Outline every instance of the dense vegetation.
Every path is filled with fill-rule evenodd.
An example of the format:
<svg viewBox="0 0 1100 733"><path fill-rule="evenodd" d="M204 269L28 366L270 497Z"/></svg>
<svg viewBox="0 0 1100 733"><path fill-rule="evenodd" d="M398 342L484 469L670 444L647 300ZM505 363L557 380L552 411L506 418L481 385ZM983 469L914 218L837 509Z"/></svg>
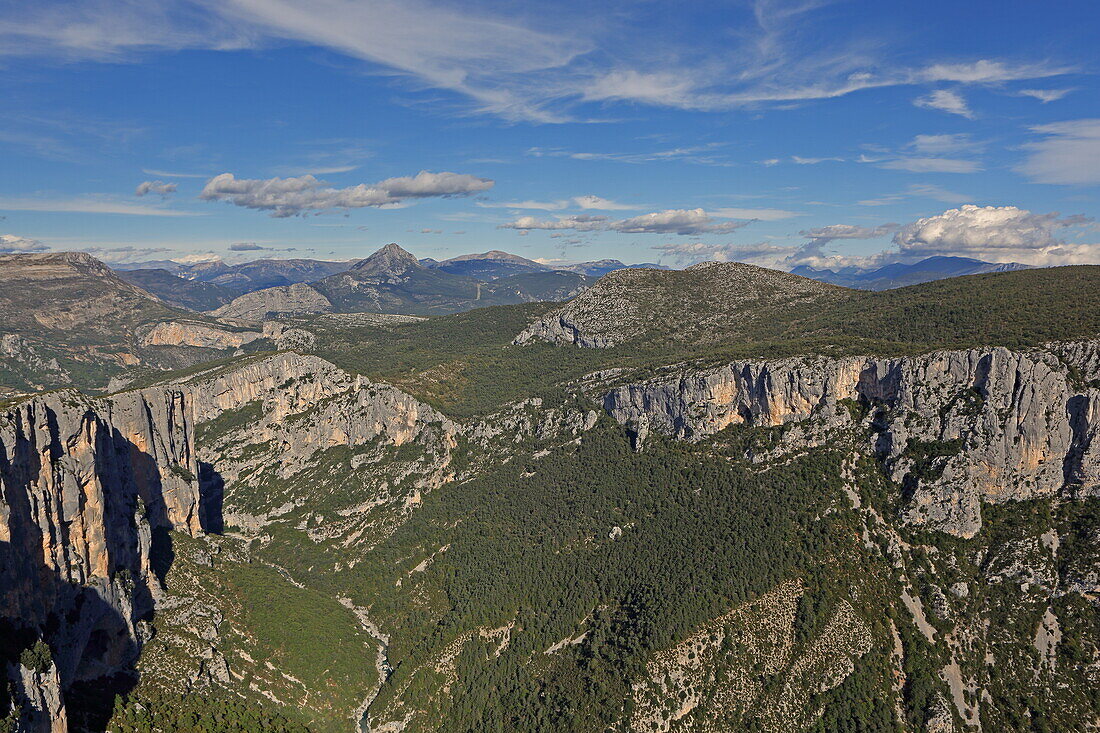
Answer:
<svg viewBox="0 0 1100 733"><path fill-rule="evenodd" d="M583 349L535 343L517 348L509 344L524 327L554 307L547 303L487 308L415 323L387 326L340 326L332 321L303 319L298 322L319 334L317 353L348 370L391 381L457 417L486 413L507 401L552 390L555 385L603 368L628 368L627 379L641 379L667 363L686 362L713 364L744 358L777 358L805 354L852 354L905 355L939 349L994 345L1022 348L1057 340L1089 337L1100 333L1100 266L1079 266L966 276L882 292L848 291L846 297L827 306L777 310L773 317L759 316L738 338L702 346L660 339L629 343L607 349Z"/></svg>

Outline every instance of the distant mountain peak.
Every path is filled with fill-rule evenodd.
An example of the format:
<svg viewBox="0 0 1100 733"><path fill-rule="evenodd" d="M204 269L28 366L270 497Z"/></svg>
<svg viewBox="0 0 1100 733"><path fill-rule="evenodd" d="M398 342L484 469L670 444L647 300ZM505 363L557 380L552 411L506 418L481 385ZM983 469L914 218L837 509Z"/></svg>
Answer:
<svg viewBox="0 0 1100 733"><path fill-rule="evenodd" d="M424 267L415 256L395 243L389 243L362 261L353 266L351 270L359 273L376 274L397 274L405 272L411 269L420 269Z"/></svg>
<svg viewBox="0 0 1100 733"><path fill-rule="evenodd" d="M534 267L545 267L538 263L518 255L499 250L492 250L482 253L469 254L461 255L445 260L443 264L449 263L479 260L486 260L510 262L522 264Z"/></svg>

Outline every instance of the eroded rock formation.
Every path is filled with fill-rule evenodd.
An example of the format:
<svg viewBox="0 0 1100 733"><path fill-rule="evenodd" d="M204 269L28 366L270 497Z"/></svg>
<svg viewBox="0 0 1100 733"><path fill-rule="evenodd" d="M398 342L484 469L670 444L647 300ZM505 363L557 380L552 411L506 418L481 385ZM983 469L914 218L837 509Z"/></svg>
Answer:
<svg viewBox="0 0 1100 733"><path fill-rule="evenodd" d="M45 641L51 653L37 671L7 664L27 730L64 729L65 711L59 707L65 691L80 681L127 674L144 641L143 625L160 593L158 576L171 556L169 529L194 534L201 531L199 491L193 437L193 408L190 392L176 388L153 388L95 400L71 391L43 395L11 405L0 417L0 616L7 632Z"/></svg>
<svg viewBox="0 0 1100 733"><path fill-rule="evenodd" d="M1098 372L1097 341L1054 345L1045 350L1013 351L1003 348L944 351L910 358L812 357L767 361L734 362L723 367L619 387L604 395L605 409L620 422L632 425L642 440L650 429L687 439L699 439L733 425L790 427L803 445L821 444L833 429L863 424L894 479L912 492L907 519L970 538L981 528L980 503L1046 497L1063 490L1081 496L1100 491L1100 442L1094 440L1100 427L1100 389L1094 383Z"/></svg>

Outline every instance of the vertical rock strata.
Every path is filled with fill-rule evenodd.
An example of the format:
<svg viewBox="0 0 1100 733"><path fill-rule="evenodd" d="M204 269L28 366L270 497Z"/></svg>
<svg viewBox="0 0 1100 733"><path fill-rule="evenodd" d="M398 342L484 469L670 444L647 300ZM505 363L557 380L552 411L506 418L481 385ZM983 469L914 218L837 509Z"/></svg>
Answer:
<svg viewBox="0 0 1100 733"><path fill-rule="evenodd" d="M19 402L0 414L0 621L8 634L43 639L49 646L52 666L34 671L7 659L7 676L14 684L29 730L64 728L64 710L39 710L76 682L129 672L143 641L143 619L147 618L160 591L157 573L171 557L169 529L194 534L200 531L199 494L193 437L192 397L187 390L153 388L95 400L71 391L46 394ZM56 685L29 684L27 680L56 681Z"/></svg>
<svg viewBox="0 0 1100 733"><path fill-rule="evenodd" d="M907 358L808 358L736 362L714 369L618 387L603 397L606 410L619 421L632 426L642 440L651 428L679 438L700 439L732 425L784 427L795 430L804 447L825 440L830 430L862 423L869 428L873 446L895 480L911 493L906 519L964 537L974 536L981 527L980 504L1049 496L1063 490L1077 496L1100 492L1100 402L1098 341L1052 345L1044 350L1014 351L1003 348L945 351Z"/></svg>

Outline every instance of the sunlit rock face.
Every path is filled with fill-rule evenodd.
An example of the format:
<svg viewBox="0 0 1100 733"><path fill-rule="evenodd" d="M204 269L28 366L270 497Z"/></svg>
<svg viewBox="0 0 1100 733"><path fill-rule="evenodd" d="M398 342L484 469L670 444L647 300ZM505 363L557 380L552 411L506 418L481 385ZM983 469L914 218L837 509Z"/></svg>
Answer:
<svg viewBox="0 0 1100 733"><path fill-rule="evenodd" d="M833 359L818 357L732 363L720 368L620 387L605 395L604 404L609 414L643 434L652 429L681 438L699 439L735 424L762 426L800 425L799 440L819 443L828 439L829 431L863 419L871 430L873 449L882 458L896 482L913 490L905 518L965 537L973 536L981 527L980 504L1049 496L1064 489L1078 495L1094 494L1100 487L1100 445L1094 439L1100 425L1100 390L1087 385L1097 374L1097 341L1053 345L1044 350L1019 352L1001 348L938 352L911 358L880 359L863 357Z"/></svg>

